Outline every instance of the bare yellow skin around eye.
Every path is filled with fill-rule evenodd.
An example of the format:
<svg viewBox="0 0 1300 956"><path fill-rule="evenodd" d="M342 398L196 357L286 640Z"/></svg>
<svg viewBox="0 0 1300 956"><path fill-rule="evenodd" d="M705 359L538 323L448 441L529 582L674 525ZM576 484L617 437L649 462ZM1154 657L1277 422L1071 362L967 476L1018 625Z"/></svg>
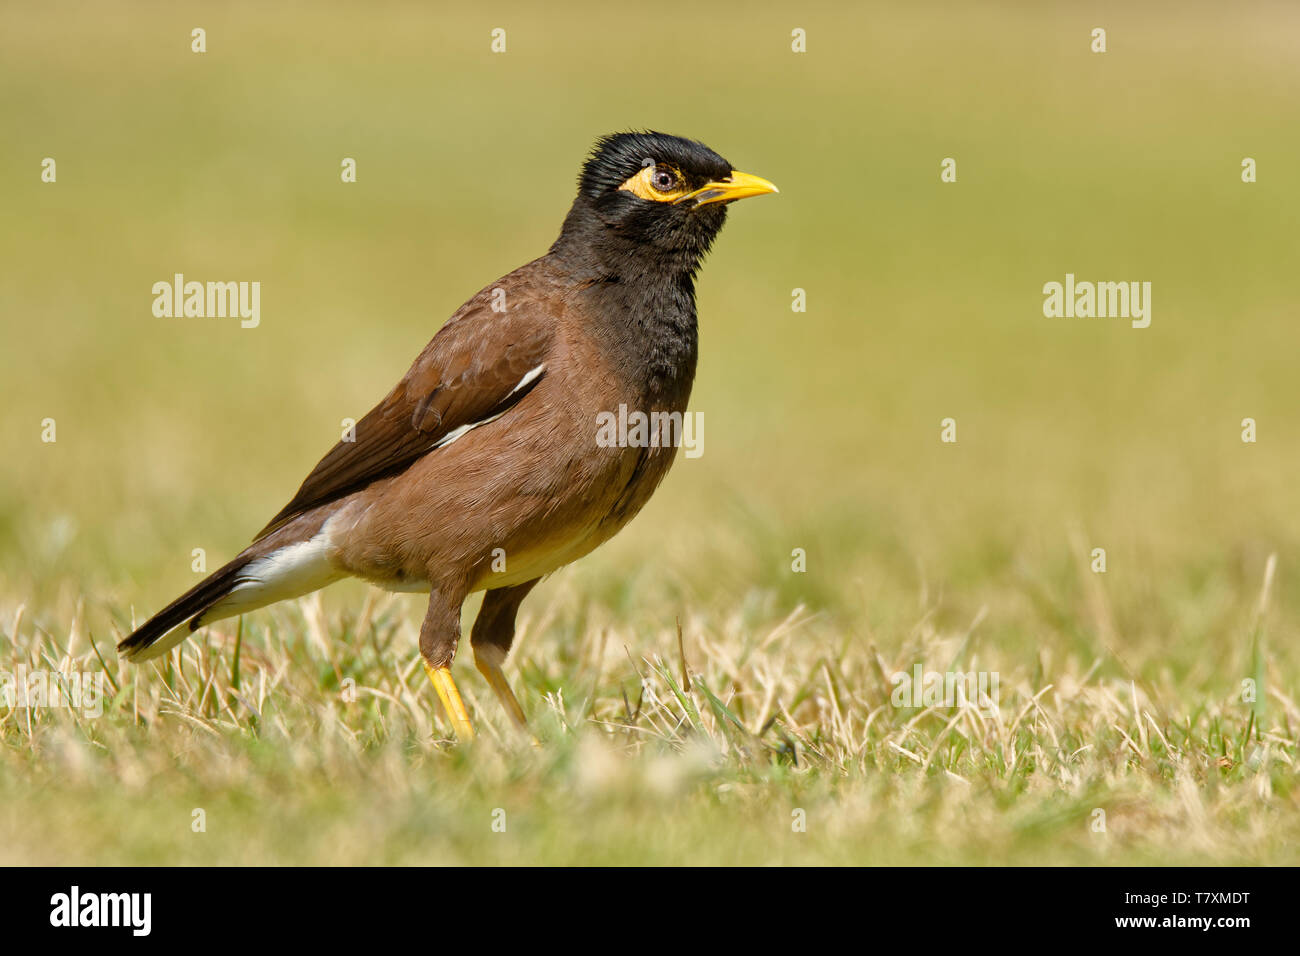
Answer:
<svg viewBox="0 0 1300 956"><path fill-rule="evenodd" d="M664 202L672 202L686 195L689 191L683 186L680 174L676 178L676 186L668 192L663 192L655 188L652 183L652 179L656 171L656 166L646 166L622 184L618 189L629 191L640 198L651 201Z"/></svg>

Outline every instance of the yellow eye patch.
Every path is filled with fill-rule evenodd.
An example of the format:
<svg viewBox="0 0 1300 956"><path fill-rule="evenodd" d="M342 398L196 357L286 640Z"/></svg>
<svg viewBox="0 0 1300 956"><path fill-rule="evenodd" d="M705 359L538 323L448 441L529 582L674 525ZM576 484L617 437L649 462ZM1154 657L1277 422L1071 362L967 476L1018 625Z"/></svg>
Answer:
<svg viewBox="0 0 1300 956"><path fill-rule="evenodd" d="M646 165L636 174L624 182L618 189L628 191L642 199L659 202L672 202L688 194L682 175L676 170L668 165Z"/></svg>

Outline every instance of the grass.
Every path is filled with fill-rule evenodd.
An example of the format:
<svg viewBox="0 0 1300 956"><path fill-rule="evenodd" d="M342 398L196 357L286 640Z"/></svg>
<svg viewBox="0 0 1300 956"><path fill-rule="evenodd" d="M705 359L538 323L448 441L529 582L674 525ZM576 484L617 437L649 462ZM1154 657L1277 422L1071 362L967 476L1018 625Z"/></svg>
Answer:
<svg viewBox="0 0 1300 956"><path fill-rule="evenodd" d="M403 4L97 8L55 3L0 13L0 110L11 133L0 156L7 230L0 231L4 469L0 469L0 672L104 673L111 691L98 718L64 707L0 707L0 863L1297 863L1297 685L1300 681L1300 440L1293 226L1300 216L1294 10L1284 4L1097 6L1084 17L1065 4L841 10L757 5L737 24L726 11L664 5L658 19L692 26L647 32L641 9L425 9ZM130 668L112 654L115 640L194 581L194 548L214 567L245 544L337 436L340 421L369 409L446 317L477 288L546 249L567 206L577 161L597 134L632 125L697 135L783 192L736 208L699 280L702 356L692 407L705 413L705 455L680 462L644 513L610 544L542 585L522 606L520 640L506 667L544 745L519 747L466 653L455 669L482 733L472 749L455 745L415 656L420 602L351 585L207 629L162 667ZM152 318L150 286L174 274L263 282L262 325ZM1153 325L1043 318L1041 286L1065 275L1153 282ZM894 706L894 673L997 672L998 706ZM509 54L487 53L490 28L509 29ZM1088 53L1089 30L1108 27L1110 53ZM808 54L788 53L791 26L808 29ZM193 26L208 27L209 53L188 53ZM341 157L358 158L358 183L337 182ZM939 184L942 157L958 158L958 183ZM38 181L43 156L58 159L58 184ZM1239 182L1245 155L1259 159L1259 183ZM938 441L943 418L958 420L958 443ZM1240 442L1242 418L1258 421L1259 442ZM808 312L791 313L791 289L807 290ZM57 420L58 442L40 441L43 419Z"/></svg>
<svg viewBox="0 0 1300 956"><path fill-rule="evenodd" d="M645 619L638 627L594 607L578 621L582 595L562 586L524 617L515 663L517 687L543 744L536 751L513 735L482 679L462 666L462 685L481 732L473 747L458 746L412 653L415 623L402 598L372 592L355 614L328 614L318 596L229 628L217 625L162 666L143 670L110 660L77 620L70 634L44 635L19 609L0 649L30 671L106 671L104 715L90 719L73 707L22 708L5 714L0 810L2 862L241 863L916 863L1295 863L1300 821L1295 811L1297 704L1267 678L1256 707L1231 694L1192 696L1173 679L1142 679L1115 655L1056 657L1047 645L1029 661L1001 653L983 637L981 618L954 632L937 629L929 607L888 651L799 606L784 614L770 594L729 613L689 615L678 632ZM1000 672L999 706L895 706L893 675L923 661ZM1267 582L1254 621L1241 621L1238 664L1267 660Z"/></svg>

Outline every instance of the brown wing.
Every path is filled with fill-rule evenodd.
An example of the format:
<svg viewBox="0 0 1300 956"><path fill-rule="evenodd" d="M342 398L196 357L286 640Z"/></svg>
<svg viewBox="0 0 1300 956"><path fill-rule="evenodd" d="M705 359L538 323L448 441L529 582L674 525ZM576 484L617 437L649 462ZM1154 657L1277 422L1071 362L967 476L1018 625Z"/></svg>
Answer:
<svg viewBox="0 0 1300 956"><path fill-rule="evenodd" d="M355 425L356 441L337 443L313 469L292 499L257 536L258 540L303 512L358 490L374 481L401 472L457 430L500 415L523 399L545 373L535 371L545 363L561 302L545 297L545 282L528 281L524 267L495 286L506 290L507 312L492 311L490 290L485 290L461 308L435 336L391 393Z"/></svg>

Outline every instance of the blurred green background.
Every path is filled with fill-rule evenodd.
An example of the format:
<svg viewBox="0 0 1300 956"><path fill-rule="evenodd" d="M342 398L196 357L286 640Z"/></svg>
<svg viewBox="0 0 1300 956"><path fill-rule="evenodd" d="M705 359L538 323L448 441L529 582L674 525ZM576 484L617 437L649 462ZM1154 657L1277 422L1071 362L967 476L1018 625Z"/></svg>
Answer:
<svg viewBox="0 0 1300 956"><path fill-rule="evenodd" d="M204 547L213 568L242 547L337 437L340 419L367 411L462 300L548 247L571 200L578 165L598 134L648 127L702 139L741 168L775 180L781 195L736 206L698 284L702 357L692 406L706 417L705 456L679 462L651 506L619 538L565 574L590 602L641 602L667 621L684 605L725 608L758 590L828 613L853 638L896 646L924 608L941 624L963 623L987 605L986 637L1010 655L1033 655L1045 630L1081 617L1080 548L1106 547L1113 632L1137 667L1231 688L1223 655L1238 655L1267 554L1279 554L1273 653L1294 672L1300 541L1296 278L1300 153L1300 10L1289 4L1024 4L708 5L664 2L651 5L6 4L0 31L0 319L1 323L0 610L64 632L78 597L96 634L150 613L192 582L190 549ZM1122 319L1044 319L1041 286L1069 272L1083 279L1152 281L1153 324L1135 331ZM260 280L262 325L245 331L232 319L155 319L150 286L179 272L198 280ZM1090 29L1107 28L1109 52L1090 53ZM342 585L326 601L355 604L361 586ZM958 444L939 443L942 418L957 419ZM789 572L793 547L808 549L807 574ZM357 159L358 183L340 183L341 158ZM1241 443L1240 421L1258 420L1259 443ZM1240 182L1244 156L1258 160L1259 182ZM957 159L958 182L940 183L942 158ZM57 184L39 181L45 156L57 159ZM207 53L189 51L194 26L207 30ZM494 27L507 30L507 53L489 52ZM791 53L792 28L807 30L807 53ZM57 419L57 444L40 442L44 418ZM806 289L807 313L791 312L792 289Z"/></svg>

